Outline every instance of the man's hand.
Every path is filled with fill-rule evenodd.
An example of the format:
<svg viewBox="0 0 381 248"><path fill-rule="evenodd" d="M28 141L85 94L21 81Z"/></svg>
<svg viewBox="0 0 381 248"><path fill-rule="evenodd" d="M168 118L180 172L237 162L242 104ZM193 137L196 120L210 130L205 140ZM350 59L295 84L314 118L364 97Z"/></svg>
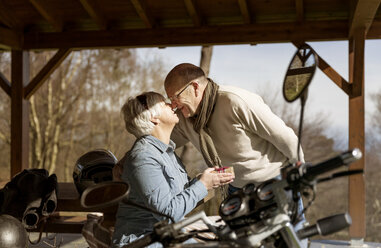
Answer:
<svg viewBox="0 0 381 248"><path fill-rule="evenodd" d="M234 175L231 173L215 173L215 168L207 168L202 174L200 180L208 190L212 189L213 188L218 188L219 186L227 184L233 182L234 178Z"/></svg>

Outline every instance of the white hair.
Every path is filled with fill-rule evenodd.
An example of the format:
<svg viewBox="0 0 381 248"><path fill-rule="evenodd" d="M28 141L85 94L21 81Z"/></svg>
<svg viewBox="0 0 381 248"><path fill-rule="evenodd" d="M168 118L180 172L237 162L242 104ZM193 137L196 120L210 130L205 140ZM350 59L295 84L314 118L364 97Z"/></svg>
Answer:
<svg viewBox="0 0 381 248"><path fill-rule="evenodd" d="M125 122L125 126L128 132L132 134L137 138L142 137L140 136L151 134L155 124L151 122L151 117L156 117L160 116L161 112L161 108L159 103L164 102L165 98L161 94L154 92L146 92L136 97L130 97L123 106L121 110ZM138 98L145 100L146 101L142 103Z"/></svg>

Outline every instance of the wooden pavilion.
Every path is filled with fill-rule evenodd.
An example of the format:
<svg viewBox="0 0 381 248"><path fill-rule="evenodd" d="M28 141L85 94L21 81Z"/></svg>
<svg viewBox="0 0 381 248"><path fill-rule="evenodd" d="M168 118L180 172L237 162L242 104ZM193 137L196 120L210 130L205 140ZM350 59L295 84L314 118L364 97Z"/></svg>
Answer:
<svg viewBox="0 0 381 248"><path fill-rule="evenodd" d="M0 49L11 50L11 78L7 79L0 71L0 87L11 97L11 176L28 167L29 99L60 64L73 50L113 47L124 47L128 48L203 45L271 43L278 42L292 42L296 45L306 41L322 41L347 40L349 44L349 71L348 82L319 56L319 68L349 96L349 148L357 147L364 151L364 57L365 39L381 39L381 11L379 7L381 0L167 0L163 1L151 0L0 0ZM353 239L363 239L366 233L365 218L365 180L362 174L349 178L349 210L353 220L349 233ZM56 53L34 78L29 77L29 51L57 49ZM350 169L364 169L365 157L354 164Z"/></svg>

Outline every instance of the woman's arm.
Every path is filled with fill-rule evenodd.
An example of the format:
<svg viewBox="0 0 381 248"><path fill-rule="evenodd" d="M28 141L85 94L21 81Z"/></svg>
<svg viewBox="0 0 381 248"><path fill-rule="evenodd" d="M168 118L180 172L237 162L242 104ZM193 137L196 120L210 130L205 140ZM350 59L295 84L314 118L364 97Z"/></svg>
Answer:
<svg viewBox="0 0 381 248"><path fill-rule="evenodd" d="M155 160L148 161L146 160L138 166L134 166L134 169L127 175L129 183L137 190L137 192L142 198L146 206L150 207L160 212L171 216L175 221L179 220L193 209L197 204L201 200L207 195L207 190L203 183L198 180L181 191L176 195L172 195L169 183L172 179L172 184L174 183L178 187L184 187L178 179L170 176L166 177L163 172L161 165Z"/></svg>

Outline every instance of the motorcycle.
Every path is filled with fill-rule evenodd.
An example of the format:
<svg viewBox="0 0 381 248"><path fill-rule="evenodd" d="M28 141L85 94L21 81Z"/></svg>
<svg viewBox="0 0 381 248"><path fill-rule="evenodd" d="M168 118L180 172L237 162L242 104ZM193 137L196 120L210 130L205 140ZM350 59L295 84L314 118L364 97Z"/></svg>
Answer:
<svg viewBox="0 0 381 248"><path fill-rule="evenodd" d="M164 247L293 247L298 248L303 247L302 241L315 235L327 235L348 227L351 223L351 219L348 213L344 213L331 216L318 220L316 224L305 226L297 231L295 227L300 220L303 212L298 211L297 204L301 195L310 200L304 209L304 211L309 207L315 198L316 184L336 178L364 172L362 170L346 171L338 172L326 177L320 177L325 173L332 171L342 166L346 166L362 157L361 151L355 148L318 164L291 164L281 169L281 176L259 184L248 184L241 190L234 193L226 198L220 206L219 214L224 224L217 226L202 211L176 223L170 221L171 217L165 215L166 219L155 224L153 232L123 247L143 247L156 242L162 243ZM311 47L305 44L297 50L291 61L284 80L283 93L286 100L290 102L300 98L302 103L299 128L298 157L300 152L300 142L304 107L307 97L307 89L316 69L317 56ZM99 207L122 201L133 206L142 208L156 214L163 216L163 214L132 202L128 200L129 185L123 182L106 182L86 189L82 195L81 204L85 207ZM208 227L204 230L184 232L183 228L195 222L200 220ZM206 243L180 244L191 238L203 239ZM212 232L216 237L211 240L206 239L199 235L203 232Z"/></svg>

